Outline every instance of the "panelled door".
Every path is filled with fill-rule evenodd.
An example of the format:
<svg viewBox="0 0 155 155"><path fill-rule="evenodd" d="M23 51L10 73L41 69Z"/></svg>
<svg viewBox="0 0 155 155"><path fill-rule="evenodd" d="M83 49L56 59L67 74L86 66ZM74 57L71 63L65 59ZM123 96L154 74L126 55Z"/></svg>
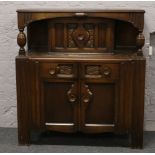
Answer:
<svg viewBox="0 0 155 155"><path fill-rule="evenodd" d="M112 132L115 130L117 113L117 106L119 98L119 90L118 86L119 76L119 65L117 64L105 64L101 63L91 64L87 63L82 65L82 69L83 71L82 75L81 90L81 117L82 131L85 132L95 133L106 132Z"/></svg>
<svg viewBox="0 0 155 155"><path fill-rule="evenodd" d="M74 132L77 130L78 120L78 109L79 103L78 105L79 100L78 97L79 91L78 93L77 73L77 66L76 64L66 63L43 63L40 65L41 89L42 99L42 103L44 106L44 120L45 128L50 130L66 132Z"/></svg>

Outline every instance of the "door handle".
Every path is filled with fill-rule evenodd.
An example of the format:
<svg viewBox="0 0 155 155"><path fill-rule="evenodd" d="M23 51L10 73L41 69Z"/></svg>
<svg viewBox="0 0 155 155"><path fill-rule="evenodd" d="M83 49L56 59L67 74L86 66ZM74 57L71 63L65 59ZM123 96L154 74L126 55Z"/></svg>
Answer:
<svg viewBox="0 0 155 155"><path fill-rule="evenodd" d="M83 90L84 94L82 98L82 101L85 103L89 103L91 99L93 94L88 87L88 85L84 85Z"/></svg>
<svg viewBox="0 0 155 155"><path fill-rule="evenodd" d="M73 103L76 102L77 98L76 91L77 93L77 89L75 84L72 84L71 87L67 92L67 94L69 102Z"/></svg>

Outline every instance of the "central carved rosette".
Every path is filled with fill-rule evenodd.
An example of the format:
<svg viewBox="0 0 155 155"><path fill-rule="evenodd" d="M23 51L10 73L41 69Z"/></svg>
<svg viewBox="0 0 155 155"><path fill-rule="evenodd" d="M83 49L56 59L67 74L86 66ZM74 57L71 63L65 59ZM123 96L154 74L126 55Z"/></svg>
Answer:
<svg viewBox="0 0 155 155"><path fill-rule="evenodd" d="M83 27L82 25L80 26L74 31L73 30L72 37L72 38L78 47L82 47L81 48L85 46L90 38L90 35L88 31L84 28Z"/></svg>

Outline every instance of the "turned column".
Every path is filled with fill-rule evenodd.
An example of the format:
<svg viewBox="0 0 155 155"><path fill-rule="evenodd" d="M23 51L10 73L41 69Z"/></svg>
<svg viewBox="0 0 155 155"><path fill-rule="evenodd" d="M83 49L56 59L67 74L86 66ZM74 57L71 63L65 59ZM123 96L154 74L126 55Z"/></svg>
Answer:
<svg viewBox="0 0 155 155"><path fill-rule="evenodd" d="M139 31L139 33L136 39L137 53L138 56L142 56L143 55L142 48L143 47L145 42L145 38L143 34L142 35L142 31Z"/></svg>
<svg viewBox="0 0 155 155"><path fill-rule="evenodd" d="M19 51L19 55L25 55L25 48L24 47L26 43L26 36L24 32L24 28L19 28L19 33L17 37L17 42L20 48Z"/></svg>

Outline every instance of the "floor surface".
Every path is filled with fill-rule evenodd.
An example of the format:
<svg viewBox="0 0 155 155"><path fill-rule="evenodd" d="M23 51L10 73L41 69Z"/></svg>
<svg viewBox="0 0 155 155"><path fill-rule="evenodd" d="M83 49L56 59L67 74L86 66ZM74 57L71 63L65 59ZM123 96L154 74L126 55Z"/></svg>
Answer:
<svg viewBox="0 0 155 155"><path fill-rule="evenodd" d="M34 141L32 145L28 146L20 146L18 145L17 136L17 129L13 128L0 128L0 152L3 153L10 153L12 152L17 153L21 152L22 153L50 153L90 153L118 153L123 152L121 153L130 152L155 152L155 132L145 132L144 135L144 148L142 149L132 149L128 146L126 146L126 142L124 142L124 138L118 140L116 136L116 138L112 138L108 136L96 136L90 136L92 137L86 136L73 136L75 135L64 136L60 134L55 134L51 135L51 142L49 145L46 141L47 137L49 137L48 133L46 133L46 134L41 136L40 139L42 136L45 138L41 141L44 143L43 145L39 142L38 144L34 138ZM122 145L120 148L119 143L122 143L123 141L124 146ZM102 143L105 142L107 143Z"/></svg>

